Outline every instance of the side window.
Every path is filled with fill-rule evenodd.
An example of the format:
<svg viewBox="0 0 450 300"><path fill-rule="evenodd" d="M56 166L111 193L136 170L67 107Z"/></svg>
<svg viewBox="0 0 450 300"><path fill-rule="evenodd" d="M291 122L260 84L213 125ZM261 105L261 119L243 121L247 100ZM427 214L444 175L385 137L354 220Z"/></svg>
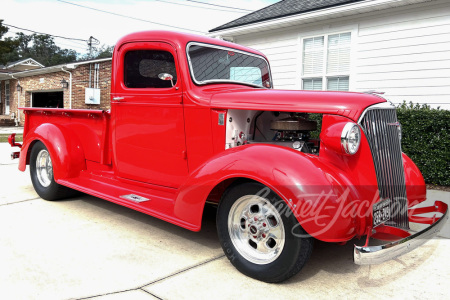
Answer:
<svg viewBox="0 0 450 300"><path fill-rule="evenodd" d="M125 54L124 63L124 83L127 88L169 88L173 86L170 80L163 80L158 77L158 74L167 73L173 76L173 85L176 85L177 77L174 58L171 53L166 51L148 50L136 50L134 51L130 51Z"/></svg>

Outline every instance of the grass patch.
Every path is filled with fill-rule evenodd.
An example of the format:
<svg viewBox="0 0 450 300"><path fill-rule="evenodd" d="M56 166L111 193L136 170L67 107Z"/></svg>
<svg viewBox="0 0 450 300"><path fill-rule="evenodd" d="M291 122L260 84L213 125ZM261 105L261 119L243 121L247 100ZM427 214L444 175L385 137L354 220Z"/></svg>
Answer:
<svg viewBox="0 0 450 300"><path fill-rule="evenodd" d="M0 143L7 142L8 142L8 137L11 135L9 134L0 134ZM23 135L21 134L16 134L16 142L22 142L23 140Z"/></svg>

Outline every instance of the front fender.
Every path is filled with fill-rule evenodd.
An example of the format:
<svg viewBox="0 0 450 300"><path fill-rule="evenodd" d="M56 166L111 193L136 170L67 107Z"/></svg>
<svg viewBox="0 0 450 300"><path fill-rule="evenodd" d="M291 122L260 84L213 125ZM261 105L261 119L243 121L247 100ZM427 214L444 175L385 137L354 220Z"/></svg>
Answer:
<svg viewBox="0 0 450 300"><path fill-rule="evenodd" d="M422 174L419 169L411 159L404 153L402 153L403 164L404 168L405 176L406 189L408 202L408 207L411 207L426 200L426 186Z"/></svg>
<svg viewBox="0 0 450 300"><path fill-rule="evenodd" d="M174 213L179 218L200 228L204 204L212 189L222 181L232 178L248 178L259 182L269 187L287 203L304 229L316 238L327 241L339 241L351 239L355 234L356 228L355 219L351 217L341 218L336 222L340 216L337 212L342 205L348 205L352 200L359 198L355 190L347 189L341 181L342 176L333 166L325 165L317 156L305 154L288 148L273 145L253 144L233 148L220 153L196 169L180 189L176 201Z"/></svg>
<svg viewBox="0 0 450 300"><path fill-rule="evenodd" d="M86 169L84 152L81 144L77 136L64 127L59 125L45 123L39 125L28 133L21 149L21 152L19 164L19 170L24 171L29 161L31 150L35 142L40 141L45 145L49 152L52 159L54 175L56 182L60 179L71 178L78 176L81 170Z"/></svg>

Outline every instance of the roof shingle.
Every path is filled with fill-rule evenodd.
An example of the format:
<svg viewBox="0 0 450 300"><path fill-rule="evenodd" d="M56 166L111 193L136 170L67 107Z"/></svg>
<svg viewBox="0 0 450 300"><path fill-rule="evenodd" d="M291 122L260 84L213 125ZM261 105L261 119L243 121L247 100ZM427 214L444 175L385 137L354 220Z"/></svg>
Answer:
<svg viewBox="0 0 450 300"><path fill-rule="evenodd" d="M364 0L283 0L254 12L253 12L235 20L210 30L209 32L212 32L250 24L293 15L300 14L317 10L362 1Z"/></svg>

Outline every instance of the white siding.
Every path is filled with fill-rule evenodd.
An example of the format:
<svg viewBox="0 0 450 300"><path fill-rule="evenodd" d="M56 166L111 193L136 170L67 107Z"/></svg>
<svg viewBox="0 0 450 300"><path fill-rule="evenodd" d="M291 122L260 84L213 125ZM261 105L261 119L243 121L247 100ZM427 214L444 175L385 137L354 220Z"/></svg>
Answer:
<svg viewBox="0 0 450 300"><path fill-rule="evenodd" d="M248 37L250 36L236 38L235 42L260 51L266 55L270 63L275 89L298 89L298 72L299 70L297 65L300 52L298 48L298 35L297 31L285 31L274 34Z"/></svg>
<svg viewBox="0 0 450 300"><path fill-rule="evenodd" d="M385 97L396 103L400 103L404 100L419 103L425 103L450 109L450 1L440 0L405 6L385 11L378 11L361 15L325 21L299 26L234 37L236 42L261 51L268 57L272 69L275 89L301 89L302 39L323 34L330 34L348 31L352 32L352 50L350 80L350 90L357 91L376 90L385 92Z"/></svg>
<svg viewBox="0 0 450 300"><path fill-rule="evenodd" d="M400 103L405 100L422 103L426 102L435 106L450 108L450 3L446 1L436 1L423 5L417 5L415 9L410 8L402 11L394 11L384 15L370 18L359 24L358 51L356 62L356 78L355 91L374 90L384 91L387 98L396 103Z"/></svg>

